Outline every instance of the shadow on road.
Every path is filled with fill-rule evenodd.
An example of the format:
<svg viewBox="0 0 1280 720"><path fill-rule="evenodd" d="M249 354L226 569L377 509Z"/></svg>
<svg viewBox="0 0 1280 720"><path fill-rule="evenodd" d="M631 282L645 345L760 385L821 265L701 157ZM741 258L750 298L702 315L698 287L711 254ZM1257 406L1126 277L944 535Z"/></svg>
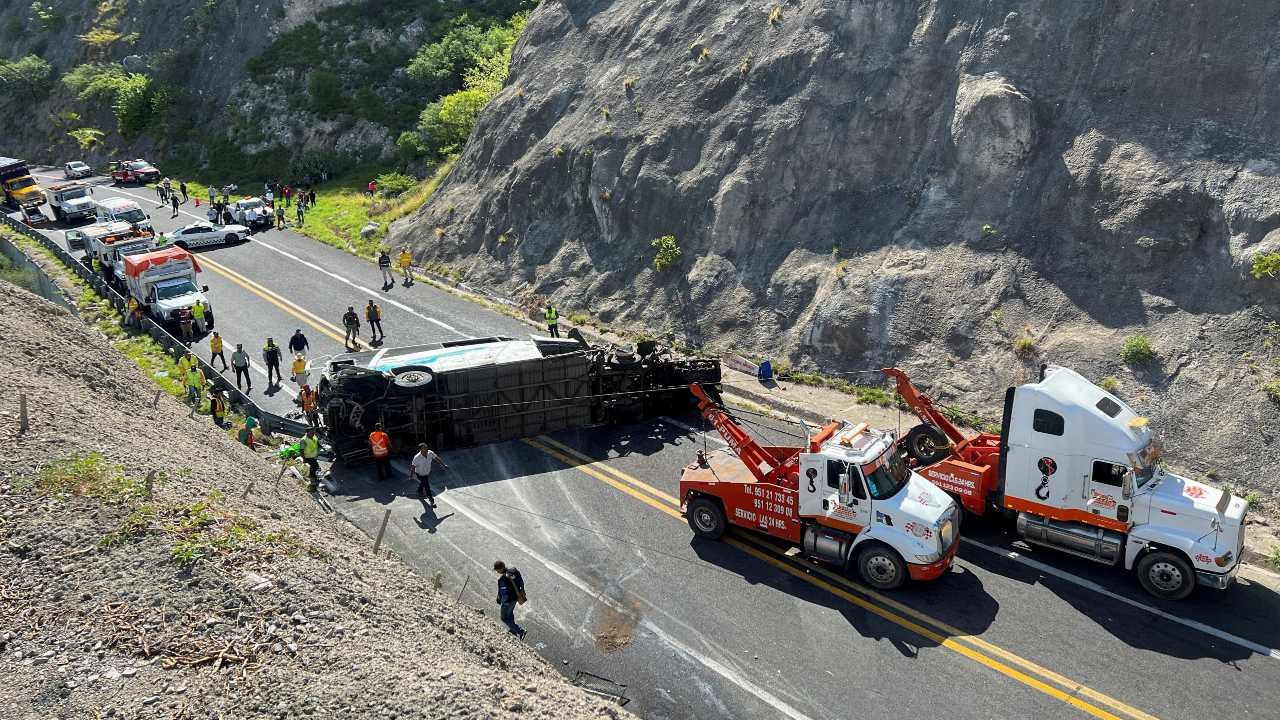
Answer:
<svg viewBox="0 0 1280 720"><path fill-rule="evenodd" d="M961 557L968 563L992 573L1029 585L1040 585L1073 607L1077 612L1129 646L1183 659L1212 659L1229 664L1256 654L1247 647L1178 625L1143 608L1110 598L1078 583L1040 571L1020 562L981 549L962 547ZM1165 602L1144 593L1133 574L1118 567L1105 566L1046 549L1026 547L1020 544L1010 546L1018 553L1102 587L1106 591L1173 616L1215 628L1270 648L1280 647L1280 595L1268 586L1242 578L1223 593L1202 587L1182 602ZM986 519L971 524L965 534L1004 548L1011 539L1007 530Z"/></svg>
<svg viewBox="0 0 1280 720"><path fill-rule="evenodd" d="M851 601L793 575L725 543L693 538L689 545L700 559L742 577L749 584L767 586L803 601L838 611L859 636L888 641L905 657L915 658L920 648L937 647L939 642L884 617L872 607L887 611L912 622L919 622L919 618L908 617L858 590L821 577L813 568L822 567L841 574L834 568L799 559L782 557L778 549L761 542L758 538L734 532L735 538L773 556L776 560L855 596L860 602ZM960 569L950 573L933 583L913 583L886 595L892 600L949 625L960 634L981 634L991 625L999 609L999 603L986 592L978 576ZM925 620L929 629L944 637L953 634Z"/></svg>

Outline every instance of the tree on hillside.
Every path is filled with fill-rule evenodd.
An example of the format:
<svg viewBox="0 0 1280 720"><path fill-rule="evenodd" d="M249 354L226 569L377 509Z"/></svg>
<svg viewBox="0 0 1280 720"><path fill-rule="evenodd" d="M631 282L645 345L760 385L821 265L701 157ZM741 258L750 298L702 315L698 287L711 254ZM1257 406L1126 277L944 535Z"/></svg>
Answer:
<svg viewBox="0 0 1280 720"><path fill-rule="evenodd" d="M47 93L49 82L53 74L53 68L48 62L35 55L29 55L14 61L0 61L0 86L6 94L16 97L34 98Z"/></svg>

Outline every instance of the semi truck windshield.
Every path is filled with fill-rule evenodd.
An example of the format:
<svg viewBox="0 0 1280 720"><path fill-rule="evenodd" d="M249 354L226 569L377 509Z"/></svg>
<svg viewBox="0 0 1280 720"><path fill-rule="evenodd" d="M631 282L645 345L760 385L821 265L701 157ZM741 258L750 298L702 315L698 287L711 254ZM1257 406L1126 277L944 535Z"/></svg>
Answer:
<svg viewBox="0 0 1280 720"><path fill-rule="evenodd" d="M870 495L875 500L885 500L894 496L909 481L910 471L892 445L887 453L874 463L864 466L862 470L865 477Z"/></svg>

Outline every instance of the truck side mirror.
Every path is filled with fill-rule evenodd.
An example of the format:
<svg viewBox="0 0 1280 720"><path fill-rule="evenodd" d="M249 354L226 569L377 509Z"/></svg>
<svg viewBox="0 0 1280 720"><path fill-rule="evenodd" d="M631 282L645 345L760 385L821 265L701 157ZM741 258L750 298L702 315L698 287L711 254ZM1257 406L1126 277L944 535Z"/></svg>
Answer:
<svg viewBox="0 0 1280 720"><path fill-rule="evenodd" d="M853 497L851 486L852 481L850 473L847 472L840 475L839 486L839 499L842 505L849 505L857 502Z"/></svg>
<svg viewBox="0 0 1280 720"><path fill-rule="evenodd" d="M1134 474L1132 469L1126 470L1122 483L1121 491L1123 499L1129 499L1133 497L1134 491Z"/></svg>

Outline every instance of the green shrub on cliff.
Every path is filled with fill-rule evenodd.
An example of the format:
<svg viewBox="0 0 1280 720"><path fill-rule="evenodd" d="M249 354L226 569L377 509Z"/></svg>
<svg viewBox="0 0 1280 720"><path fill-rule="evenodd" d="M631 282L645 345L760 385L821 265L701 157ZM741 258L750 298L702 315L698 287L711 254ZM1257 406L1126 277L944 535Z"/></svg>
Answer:
<svg viewBox="0 0 1280 720"><path fill-rule="evenodd" d="M1280 274L1280 253L1261 253L1254 256L1251 266L1251 271L1253 276L1258 279L1265 277L1273 277Z"/></svg>

